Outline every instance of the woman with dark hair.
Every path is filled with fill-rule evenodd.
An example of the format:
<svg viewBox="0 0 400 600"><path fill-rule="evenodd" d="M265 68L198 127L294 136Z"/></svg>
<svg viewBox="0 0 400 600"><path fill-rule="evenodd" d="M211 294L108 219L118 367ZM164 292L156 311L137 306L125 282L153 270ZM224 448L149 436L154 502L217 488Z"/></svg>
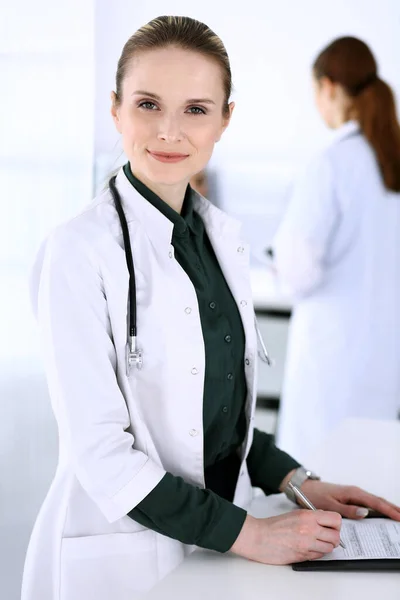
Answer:
<svg viewBox="0 0 400 600"><path fill-rule="evenodd" d="M394 419L398 416L400 400L400 132L392 90L380 77L374 55L365 43L353 37L344 37L336 40L321 52L312 67L317 108L328 127L336 130L332 144L317 156L295 186L293 196L273 244L275 265L278 276L295 297L295 308L291 324L277 441L282 448L303 460L334 427L346 417Z"/></svg>

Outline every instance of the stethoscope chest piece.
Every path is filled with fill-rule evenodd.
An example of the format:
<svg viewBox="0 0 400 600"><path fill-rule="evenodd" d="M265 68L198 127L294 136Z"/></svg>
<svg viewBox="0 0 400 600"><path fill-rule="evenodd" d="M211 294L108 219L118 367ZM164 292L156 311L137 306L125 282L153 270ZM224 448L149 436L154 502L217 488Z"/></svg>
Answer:
<svg viewBox="0 0 400 600"><path fill-rule="evenodd" d="M128 341L126 348L126 373L129 378L131 368L134 367L141 369L143 365L143 354L140 349L132 350L131 346Z"/></svg>

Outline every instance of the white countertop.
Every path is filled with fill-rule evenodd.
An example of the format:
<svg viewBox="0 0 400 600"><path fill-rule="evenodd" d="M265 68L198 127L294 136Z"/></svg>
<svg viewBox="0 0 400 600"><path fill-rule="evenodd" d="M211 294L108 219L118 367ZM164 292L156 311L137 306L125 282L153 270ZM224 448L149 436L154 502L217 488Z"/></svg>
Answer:
<svg viewBox="0 0 400 600"><path fill-rule="evenodd" d="M292 306L292 302L289 297L289 296L282 293L272 272L267 266L253 267L250 270L251 285L255 309L291 310Z"/></svg>
<svg viewBox="0 0 400 600"><path fill-rule="evenodd" d="M145 596L145 600L250 600L254 598L269 600L375 600L381 596L386 600L400 600L400 573L295 572L288 566L269 566L251 562L233 555L199 550L190 555L177 569ZM361 420L348 420L327 439L308 466L316 470L327 480L358 485L400 504L400 422ZM254 516L270 516L289 510L290 504L283 495L269 497L260 496L255 499L251 511Z"/></svg>

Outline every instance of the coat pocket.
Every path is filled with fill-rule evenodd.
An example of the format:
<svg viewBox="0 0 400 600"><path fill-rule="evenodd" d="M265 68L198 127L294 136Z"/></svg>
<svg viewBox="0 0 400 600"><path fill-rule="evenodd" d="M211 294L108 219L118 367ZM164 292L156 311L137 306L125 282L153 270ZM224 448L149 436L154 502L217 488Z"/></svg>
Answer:
<svg viewBox="0 0 400 600"><path fill-rule="evenodd" d="M86 598L94 598L98 600L133 600L153 587L159 579L157 566L157 562L155 533L151 529L132 533L116 533L83 537L67 538L62 539L60 574L60 600L74 600Z"/></svg>

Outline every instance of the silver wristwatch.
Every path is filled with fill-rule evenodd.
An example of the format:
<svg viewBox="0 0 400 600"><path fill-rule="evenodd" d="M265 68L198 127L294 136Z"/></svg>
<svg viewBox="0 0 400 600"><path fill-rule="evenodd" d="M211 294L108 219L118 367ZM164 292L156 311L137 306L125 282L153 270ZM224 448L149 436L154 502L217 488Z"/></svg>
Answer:
<svg viewBox="0 0 400 600"><path fill-rule="evenodd" d="M320 477L315 474L311 471L304 468L305 467L299 466L301 467L297 468L290 480L291 483L299 488L300 488L303 483L308 479L315 480L320 480ZM286 486L284 492L289 500L290 500L294 503L297 503L296 497L293 491Z"/></svg>

